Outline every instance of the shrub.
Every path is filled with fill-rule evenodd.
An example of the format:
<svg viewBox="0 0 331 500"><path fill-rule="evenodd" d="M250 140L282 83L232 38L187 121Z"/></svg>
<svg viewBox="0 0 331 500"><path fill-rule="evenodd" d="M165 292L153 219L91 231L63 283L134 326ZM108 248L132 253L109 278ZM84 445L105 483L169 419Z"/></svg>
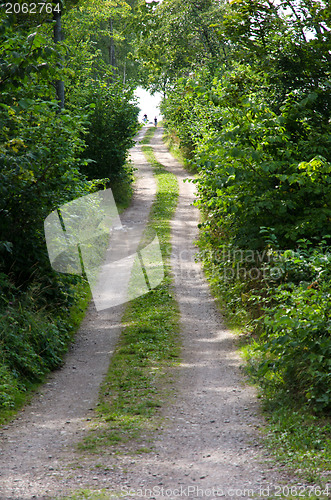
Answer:
<svg viewBox="0 0 331 500"><path fill-rule="evenodd" d="M326 250L310 248L306 245L294 252L286 251L279 256L279 264L283 269L282 283L275 289L270 291L262 320L264 333L255 349L255 354L260 360L257 372L260 381L272 400L282 394L288 400L298 401L317 412L328 412L331 408L331 316L330 312L331 298L330 278L331 274L331 252Z"/></svg>
<svg viewBox="0 0 331 500"><path fill-rule="evenodd" d="M94 160L81 169L89 179L100 178L109 178L112 182L127 178L128 172L125 167L128 149L133 145L133 138L138 129L138 115L139 109L131 102L133 95L131 91L118 83L109 84L91 80L80 98L88 105L92 105L92 112L89 117L87 132L84 138L87 146L84 152L84 158Z"/></svg>

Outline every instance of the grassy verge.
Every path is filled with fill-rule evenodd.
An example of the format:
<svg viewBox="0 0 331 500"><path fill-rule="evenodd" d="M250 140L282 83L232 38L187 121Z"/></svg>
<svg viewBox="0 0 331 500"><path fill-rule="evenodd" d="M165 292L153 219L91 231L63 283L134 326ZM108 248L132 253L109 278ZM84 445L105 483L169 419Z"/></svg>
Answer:
<svg viewBox="0 0 331 500"><path fill-rule="evenodd" d="M124 173L123 178L112 182L111 187L114 197L118 211L121 213L130 205L133 193L134 173L135 168L134 167L130 160L128 160L123 168Z"/></svg>
<svg viewBox="0 0 331 500"><path fill-rule="evenodd" d="M164 141L167 147L171 153L178 161L187 166L188 163L184 153L183 152L180 147L180 142L178 138L175 134L174 131L169 131L169 129L165 127L164 132Z"/></svg>
<svg viewBox="0 0 331 500"><path fill-rule="evenodd" d="M154 126L154 128L151 127L147 129L144 136L140 142L140 144L144 146L149 144L150 141L154 136L156 130ZM151 149L150 146L149 149Z"/></svg>
<svg viewBox="0 0 331 500"><path fill-rule="evenodd" d="M67 349L83 318L90 299L90 290L87 282L81 278L61 282L63 298L68 297L58 311L57 304L50 306L44 296L46 286L37 280L31 284L28 290L23 293L15 289L8 293L8 299L0 304L0 426L12 418L20 408L29 401L37 389L44 381L48 373L61 365L63 356Z"/></svg>
<svg viewBox="0 0 331 500"><path fill-rule="evenodd" d="M266 446L276 455L277 460L297 473L310 483L318 484L322 491L325 487L325 483L330 480L331 452L331 427L329 422L324 422L316 417L307 413L302 413L293 409L285 408L282 410L279 408L267 414L268 426L266 430ZM326 495L324 496L330 499L330 496ZM331 496L331 489L329 492Z"/></svg>
<svg viewBox="0 0 331 500"><path fill-rule="evenodd" d="M326 481L330 480L331 460L331 422L328 416L316 415L297 401L295 393L279 392L277 398L268 392L266 380L261 380L257 368L261 360L257 359L256 354L261 332L254 332L255 318L262 312L257 310L256 300L252 301L254 294L253 290L257 285L242 279L225 280L224 276L232 275L222 268L218 268L206 251L204 263L205 272L214 294L229 326L239 332L238 343L246 362L247 373L252 383L257 385L264 415L266 424L263 430L264 436L264 442L279 464L288 468L305 481L316 485L321 494L315 497L313 491L309 494L300 494L300 498L328 498L328 494L324 494ZM289 494L286 498L296 498Z"/></svg>
<svg viewBox="0 0 331 500"><path fill-rule="evenodd" d="M169 367L177 362L179 353L178 335L179 327L179 317L177 304L174 297L171 280L169 259L171 250L170 239L170 221L173 216L177 202L178 188L176 177L168 173L156 161L150 146L144 145L143 149L149 162L152 164L157 185L156 199L152 207L147 230L156 230L159 239L164 262L165 277L162 283L147 294L128 303L123 319L124 327L118 344L111 361L108 373L100 392L97 423L78 448L100 453L103 447L114 446L116 451L121 450L121 445L125 445L125 450L139 453L148 452L151 446L150 435L160 424L159 410L171 394ZM143 142L146 144L153 134L155 129L149 129Z"/></svg>

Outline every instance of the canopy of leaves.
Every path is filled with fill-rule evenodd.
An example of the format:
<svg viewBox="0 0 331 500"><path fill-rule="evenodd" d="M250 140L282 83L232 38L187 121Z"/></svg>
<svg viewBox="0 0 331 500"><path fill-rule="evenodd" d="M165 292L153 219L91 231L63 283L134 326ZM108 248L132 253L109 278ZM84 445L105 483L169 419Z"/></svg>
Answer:
<svg viewBox="0 0 331 500"><path fill-rule="evenodd" d="M192 0L185 2L178 0L165 0L161 3L155 2L148 3L141 1L136 16L136 25L138 41L136 55L142 66L141 78L144 84L152 88L164 91L173 84L176 78L184 73L188 74L203 65L208 64L215 58L221 57L222 44L217 35L216 29L221 15L220 11L212 0Z"/></svg>

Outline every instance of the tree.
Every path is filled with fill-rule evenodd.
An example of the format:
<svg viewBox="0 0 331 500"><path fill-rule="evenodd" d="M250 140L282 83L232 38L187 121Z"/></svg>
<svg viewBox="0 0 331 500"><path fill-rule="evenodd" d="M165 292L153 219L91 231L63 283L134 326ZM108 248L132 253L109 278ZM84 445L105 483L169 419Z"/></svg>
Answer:
<svg viewBox="0 0 331 500"><path fill-rule="evenodd" d="M215 61L223 58L222 44L216 35L216 28L221 16L221 9L211 0L191 0L184 2L177 0L165 0L161 3L153 2L147 5L143 0L139 5L136 24L138 43L136 55L142 66L142 81L153 89L165 92L167 88L171 88L178 76L189 73L205 65L212 65Z"/></svg>
<svg viewBox="0 0 331 500"><path fill-rule="evenodd" d="M71 87L83 86L87 74L96 79L99 78L103 79L106 73L108 81L114 81L119 78L124 81L124 74L130 78L135 76L135 71L128 62L129 44L127 40L127 27L130 22L132 14L131 6L123 0L114 1L110 0L97 0L89 1L83 0L77 6L66 13L63 20L66 42L70 51L70 67L75 74L72 80L68 82Z"/></svg>

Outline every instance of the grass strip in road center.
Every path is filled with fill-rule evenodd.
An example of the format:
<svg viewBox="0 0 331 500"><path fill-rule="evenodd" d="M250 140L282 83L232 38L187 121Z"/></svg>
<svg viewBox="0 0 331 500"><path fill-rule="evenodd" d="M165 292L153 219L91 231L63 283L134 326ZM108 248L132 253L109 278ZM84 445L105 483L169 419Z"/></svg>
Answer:
<svg viewBox="0 0 331 500"><path fill-rule="evenodd" d="M161 284L147 294L128 303L123 318L124 327L110 364L109 370L100 392L97 424L80 445L81 449L100 452L100 448L113 445L118 452L123 444L127 450L138 452L150 451L150 432L160 425L159 409L168 401L172 391L170 381L171 377L169 367L178 362L179 352L179 310L174 295L170 269L171 244L170 239L170 222L176 209L178 194L178 183L176 177L167 171L156 161L151 146L141 146L147 159L152 165L157 185L156 198L151 209L147 231L155 231L158 236L163 257L165 277ZM147 131L147 137L144 142L151 138L154 129Z"/></svg>

